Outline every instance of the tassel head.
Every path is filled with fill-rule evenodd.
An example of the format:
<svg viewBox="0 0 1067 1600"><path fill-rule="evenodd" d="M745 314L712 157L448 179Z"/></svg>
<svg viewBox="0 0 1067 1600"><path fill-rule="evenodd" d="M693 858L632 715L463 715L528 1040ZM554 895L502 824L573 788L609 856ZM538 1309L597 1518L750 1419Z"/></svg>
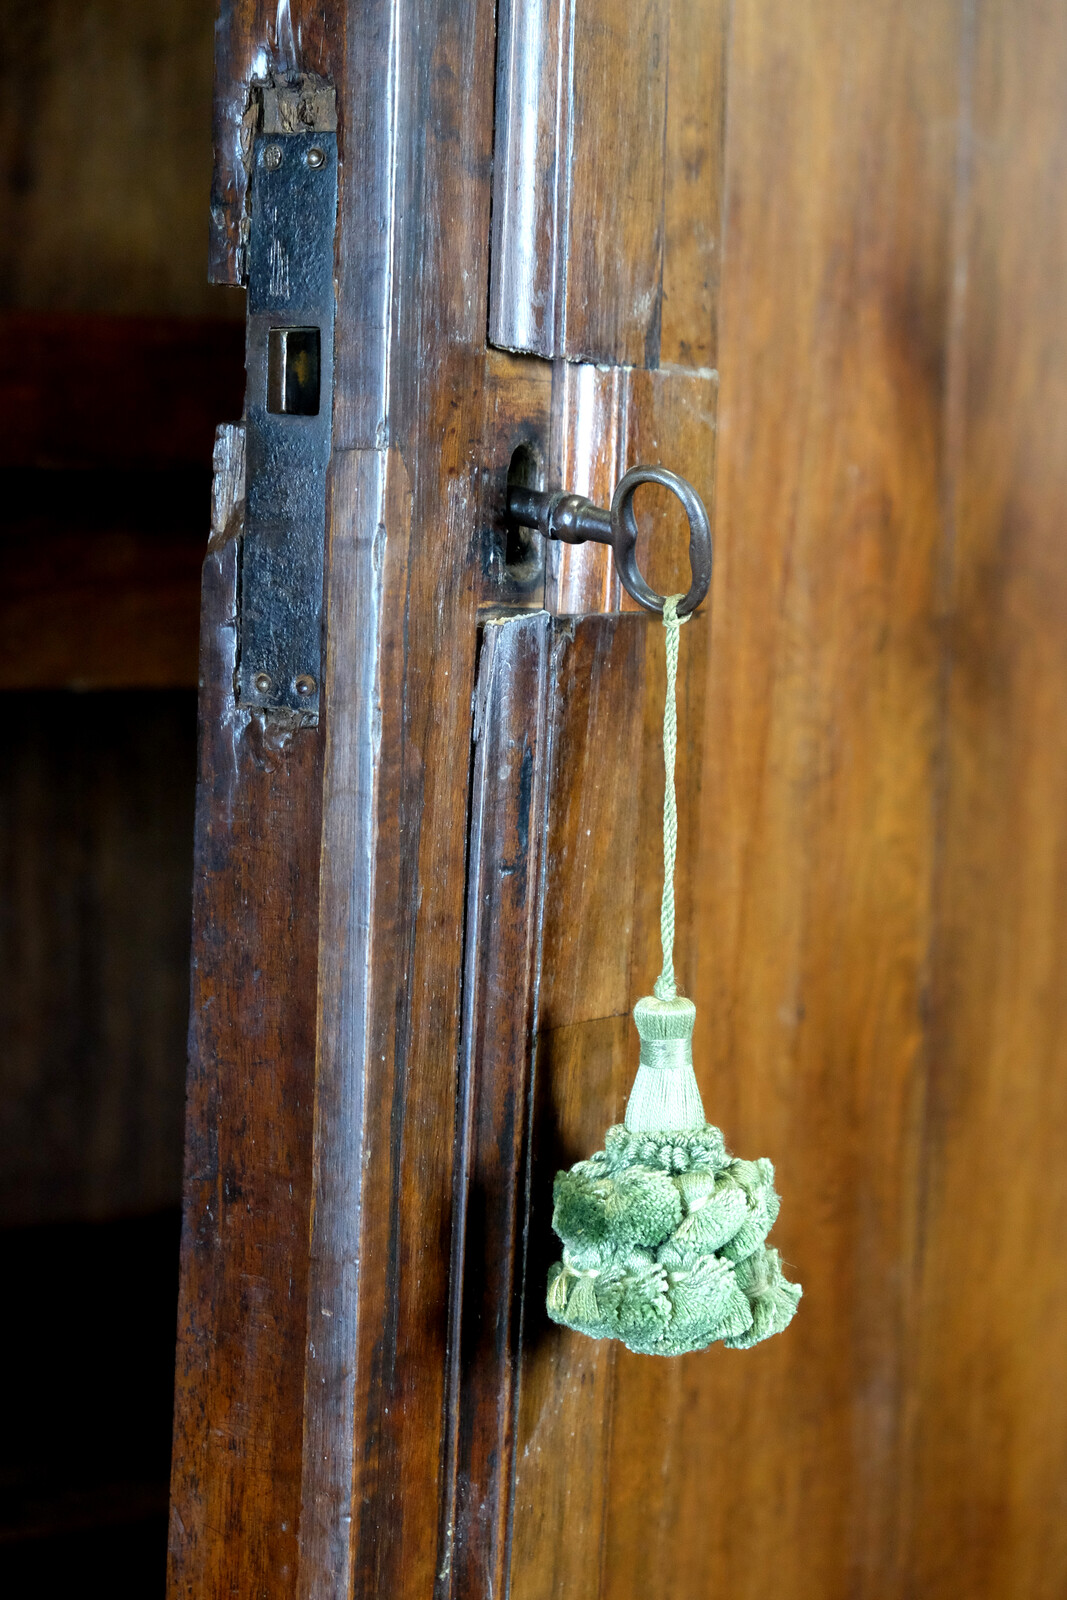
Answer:
<svg viewBox="0 0 1067 1600"><path fill-rule="evenodd" d="M640 1063L625 1115L625 1127L632 1133L688 1132L705 1127L706 1118L693 1067L692 1041L697 1009L691 1000L680 996L670 999L649 996L638 1000L632 1015L641 1040Z"/></svg>

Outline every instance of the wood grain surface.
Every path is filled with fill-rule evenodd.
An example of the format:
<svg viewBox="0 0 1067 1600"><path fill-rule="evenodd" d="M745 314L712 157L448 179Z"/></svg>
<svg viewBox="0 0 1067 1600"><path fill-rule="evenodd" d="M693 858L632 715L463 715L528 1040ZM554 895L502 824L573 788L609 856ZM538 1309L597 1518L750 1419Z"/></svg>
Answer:
<svg viewBox="0 0 1067 1600"><path fill-rule="evenodd" d="M807 1291L795 1327L737 1373L712 1359L647 1395L663 1427L717 1443L717 1460L692 1451L640 1540L621 1497L606 1594L658 1591L683 1597L721 1586L741 1595L1056 1595L1067 1580L1058 1498L1065 1450L1062 1270L1054 1232L1037 1219L1055 1209L1064 986L1059 962L1063 755L1055 711L1063 692L1062 566L1053 532L1065 510L1058 418L1064 238L1051 197L1064 143L1062 18L990 2L957 6L736 10L731 35L716 574L705 781L699 1000L712 1020L711 1109L737 1147L771 1154L786 1198L776 1235Z"/></svg>
<svg viewBox="0 0 1067 1600"><path fill-rule="evenodd" d="M920 1303L913 1359L916 1430L910 1528L915 1592L1050 1600L1067 1589L1067 1531L1062 1496L1067 1476L1067 1281L1057 1220L1067 1199L1062 1129L1067 1125L1067 812L1067 549L1063 535L1067 498L1067 228L1059 195L1067 145L1067 19L1055 8L987 2L977 6L968 32L966 116L957 246L967 270L957 315L945 585L947 674L923 1157Z"/></svg>
<svg viewBox="0 0 1067 1600"><path fill-rule="evenodd" d="M500 8L489 335L494 344L539 355L620 365L710 367L714 362L721 190L722 60L726 6L714 0L652 0L623 12L609 0L562 0L555 6L536 0L507 0Z"/></svg>
<svg viewBox="0 0 1067 1600"><path fill-rule="evenodd" d="M679 1597L724 1584L745 1596L773 1592L820 1599L901 1592L901 1495L909 1474L907 1369L914 1329L926 987L935 845L945 418L961 33L955 5L865 11L824 3L802 16L785 5L735 12L730 60L717 533L701 859L696 871L708 1111L737 1151L774 1160L784 1201L774 1238L806 1290L795 1325L743 1361L715 1351L674 1384L664 1430L691 1440L645 1557L660 1572L661 1593ZM635 1593L617 1563L612 1596Z"/></svg>
<svg viewBox="0 0 1067 1600"><path fill-rule="evenodd" d="M1052 1600L1067 1584L1061 1501L1067 1315L1055 1228L1062 1112L1065 611L1062 291L1067 244L1056 197L1066 138L1067 23L1036 0L884 0L724 7L696 0L643 10L629 42L598 6L575 18L573 80L604 92L602 133L585 114L572 169L543 147L581 229L537 236L584 283L612 239L603 303L573 302L602 333L563 352L636 365L616 368L488 351L495 19L490 4L378 0L303 18L301 68L337 78L347 147L338 253L338 381L327 590L324 724L266 744L229 701L234 524L225 518L207 569L196 990L171 1593L245 1592L328 1600L371 1594L529 1600L692 1600L710 1593L789 1600ZM656 973L663 636L649 617L621 614L603 556L554 552L510 577L498 497L518 446L536 473L605 495L623 462L662 459L717 502L713 605L682 632L680 973L698 1004L697 1067L708 1111L739 1155L772 1157L784 1200L774 1237L806 1295L789 1333L747 1354L716 1350L661 1364L553 1327L543 1309L554 1170L594 1150L623 1107L637 1052L628 1010ZM223 8L221 104L229 137L249 63L279 50L276 11ZM653 41L643 115L662 128L658 172L640 138L609 147L632 40ZM681 519L649 491L640 557L661 589L685 587ZM524 740L531 732L530 816L544 798L540 916L531 912L532 856L517 872ZM221 263L237 238L240 180L221 162ZM611 173L638 171L646 207L620 208Z"/></svg>
<svg viewBox="0 0 1067 1600"><path fill-rule="evenodd" d="M437 1582L441 1594L503 1593L507 1590L515 1430L527 1210L529 1102L541 963L545 814L547 801L553 649L551 617L543 611L490 623L483 629L475 712L460 1092L456 1123L455 1187L448 1388L447 1477L442 1502L442 1543L453 1555Z"/></svg>
<svg viewBox="0 0 1067 1600"><path fill-rule="evenodd" d="M567 362L556 364L550 476L599 505L609 506L618 480L631 466L685 464L686 473L711 513L714 507L715 427L719 377L715 371L660 368L650 370ZM622 589L610 550L599 544L570 545L553 542L546 554L546 606L558 615L578 615L591 612L638 609L637 603ZM663 594L688 591L691 579L688 558L688 528L678 502L668 492L649 487L640 489L634 503L638 526L637 562L654 589Z"/></svg>
<svg viewBox="0 0 1067 1600"><path fill-rule="evenodd" d="M306 1596L431 1593L440 1570L439 1513L444 1484L455 1112L458 1082L472 701L483 568L479 513L486 508L483 434L488 413L513 418L519 444L530 425L486 349L493 52L492 6L410 5L399 20L387 3L362 8L344 60L344 7L304 29L300 66L338 80L346 132L361 160L346 164L338 245L338 359L328 568L326 710L320 734L300 729L254 771L231 753L235 710L222 650L231 611L209 562L202 762L222 787L204 802L203 859L198 919L204 939L231 925L232 959L216 944L205 961L228 1003L194 998L193 1086L171 1574L174 1595L236 1585ZM220 18L222 113L229 133L243 75L271 38L275 16L231 7ZM240 1181L217 1200L203 1248L198 1241L217 1137L215 1084L232 1072L240 1086L220 1102ZM244 1113L249 1031L259 1039L276 1023L282 1028L255 1103ZM239 193L222 163L227 225L239 223ZM258 1254L274 1229L282 1231L273 1269ZM258 1018L256 984L264 974L272 995ZM230 1450L235 1406L248 1429ZM287 1253L302 1230L299 1263Z"/></svg>
<svg viewBox="0 0 1067 1600"><path fill-rule="evenodd" d="M525 1596L705 1594L1053 1596L1067 1580L1059 1501L1066 1446L1063 1277L1055 1232L1065 990L1062 973L1063 565L1055 532L1066 507L1059 435L1064 244L1053 194L1067 129L1060 95L1067 27L1040 7L844 8L736 10L731 35L716 568L693 921L704 1096L734 1149L775 1159L785 1203L775 1235L807 1294L789 1335L743 1359L715 1352L664 1365L582 1346L550 1370L530 1331L516 1509L513 1587ZM567 1107L575 1057L540 1051L537 1097Z"/></svg>
<svg viewBox="0 0 1067 1600"><path fill-rule="evenodd" d="M662 630L646 616L586 618L557 624L553 666L554 729L548 787L542 973L533 1104L530 1214L516 1456L511 1592L522 1598L598 1591L610 1573L607 1537L617 1493L646 1494L650 1477L613 1459L618 1412L630 1402L619 1384L619 1347L572 1336L549 1321L544 1306L545 1281L559 1245L550 1227L554 1173L602 1147L606 1126L621 1120L636 1064L637 1036L628 1015L635 998L649 991L659 968L657 874L662 872ZM684 629L679 772L684 794L699 793L706 621L701 615ZM699 809L694 803L680 817L682 856L693 849ZM680 941L682 982L691 982L690 944ZM691 903L683 885L678 926L691 927Z"/></svg>
<svg viewBox="0 0 1067 1600"><path fill-rule="evenodd" d="M233 705L237 555L243 474L228 472L228 459L244 459L240 428L222 429L215 465L232 492L216 503L217 522L204 569L200 762L197 795L189 1078L170 1551L172 1593L192 1597L250 1586L267 1589L294 1581L299 1547L305 1323L311 1195L311 1137L315 1087L316 996L322 737L318 730L278 731Z"/></svg>
<svg viewBox="0 0 1067 1600"><path fill-rule="evenodd" d="M668 0L655 0L625 14L606 0L545 6L537 0L508 0L500 9L490 336L497 345L538 354L628 364L658 359L664 204L664 146L667 104Z"/></svg>

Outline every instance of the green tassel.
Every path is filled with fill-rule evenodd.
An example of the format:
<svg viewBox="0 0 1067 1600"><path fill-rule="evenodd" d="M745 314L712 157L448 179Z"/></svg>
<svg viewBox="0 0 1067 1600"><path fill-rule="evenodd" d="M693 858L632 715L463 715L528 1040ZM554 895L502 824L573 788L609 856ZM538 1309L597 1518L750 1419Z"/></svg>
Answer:
<svg viewBox="0 0 1067 1600"><path fill-rule="evenodd" d="M726 1153L719 1130L705 1123L697 1129L654 1136L619 1126L607 1130L606 1149L556 1177L553 1226L565 1244L564 1261L550 1271L547 1307L551 1320L595 1338L615 1337L639 1353L677 1355L721 1341L729 1348L744 1349L783 1329L793 1317L802 1289L783 1278L778 1254L762 1243L778 1210L771 1163L734 1160Z"/></svg>
<svg viewBox="0 0 1067 1600"><path fill-rule="evenodd" d="M748 1208L746 1193L732 1177L724 1174L718 1181L711 1195L691 1207L676 1234L676 1238L687 1248L717 1251L733 1238L746 1220Z"/></svg>
<svg viewBox="0 0 1067 1600"><path fill-rule="evenodd" d="M779 1254L764 1245L779 1208L771 1162L732 1160L719 1130L707 1123L693 1067L692 1046L696 1009L692 1001L677 995L673 962L675 921L674 882L677 829L674 775L677 730L675 694L679 624L676 595L663 607L667 638L667 697L664 721L666 784L664 814L664 885L661 912L662 970L653 995L637 1001L633 1015L641 1041L639 1066L622 1125L608 1129L603 1150L555 1177L553 1226L564 1245L563 1260L550 1270L546 1310L553 1321L595 1338L614 1337L636 1352L671 1356L704 1348L717 1340L734 1349L747 1348L783 1329L793 1317L802 1290L782 1277Z"/></svg>

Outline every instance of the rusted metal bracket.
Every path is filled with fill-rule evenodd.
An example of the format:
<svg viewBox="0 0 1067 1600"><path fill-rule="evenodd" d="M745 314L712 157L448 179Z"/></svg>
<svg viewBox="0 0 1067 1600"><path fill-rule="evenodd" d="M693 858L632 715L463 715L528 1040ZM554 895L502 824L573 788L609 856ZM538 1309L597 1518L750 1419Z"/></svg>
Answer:
<svg viewBox="0 0 1067 1600"><path fill-rule="evenodd" d="M331 454L334 320L334 244L338 190L335 98L332 90L318 85L313 95L264 85L259 92L260 113L252 144L247 275L246 508L239 581L239 649L235 689L240 704L256 709L297 711L309 722L318 719L322 668L322 601L326 513L326 476Z"/></svg>

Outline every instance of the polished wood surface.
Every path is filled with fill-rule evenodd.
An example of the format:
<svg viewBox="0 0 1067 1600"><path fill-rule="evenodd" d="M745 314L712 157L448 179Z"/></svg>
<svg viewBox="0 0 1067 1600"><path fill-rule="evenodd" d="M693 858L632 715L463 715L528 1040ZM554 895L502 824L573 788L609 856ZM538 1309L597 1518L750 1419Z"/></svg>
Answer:
<svg viewBox="0 0 1067 1600"><path fill-rule="evenodd" d="M829 3L804 16L785 5L735 13L730 53L717 529L704 784L697 1001L706 1026L703 1081L709 1112L737 1151L771 1156L784 1200L774 1239L806 1291L793 1327L743 1360L716 1351L673 1381L663 1429L701 1442L678 1473L643 1557L660 1572L661 1593L681 1597L725 1583L745 1597L774 1591L807 1599L900 1593L906 1582L901 1498L913 1468L908 1437L922 1155L924 1032L935 844L946 363L951 307L961 18L953 5L866 13ZM612 1596L633 1594L627 1573L613 1564Z"/></svg>
<svg viewBox="0 0 1067 1600"><path fill-rule="evenodd" d="M327 590L326 714L318 730L297 730L278 757L257 751L257 722L233 707L229 589L208 606L200 851L219 871L200 874L198 994L194 1057L172 1545L172 1592L193 1595L228 1586L321 1596L368 1592L430 1594L439 1568L438 1507L442 1478L470 730L481 556L470 530L481 482L493 59L491 8L424 5L395 39L390 6L361 8L344 132L362 154L345 168L339 245L338 366ZM261 18L223 15L222 61L251 60L262 44ZM339 72L337 61L313 52L314 29L303 34L306 70ZM398 108L397 147L381 136L387 107Z"/></svg>
<svg viewBox="0 0 1067 1600"><path fill-rule="evenodd" d="M243 478L229 463L242 458L240 429L222 429L215 465L232 498L220 494L204 576L200 768L197 789L190 1049L171 1542L178 1594L205 1595L243 1586L249 1572L281 1581L296 1570L300 1522L305 1316L311 1198L311 1121L315 1089L315 971L322 735L307 729L297 739L232 710L237 560Z"/></svg>
<svg viewBox="0 0 1067 1600"><path fill-rule="evenodd" d="M611 145L632 47L595 7L574 13L574 84L606 85L604 129L585 109L571 160L549 134L536 72L531 140L563 206L537 235L531 267L573 272L535 355L486 348L505 284L493 266L493 7L384 2L304 18L299 67L337 79L346 152L338 245L338 364L327 583L327 677L321 726L267 730L231 702L236 488L207 566L193 1062L171 1578L175 1598L231 1589L321 1600L375 1593L454 1600L693 1599L711 1592L800 1600L1055 1596L1067 1581L1058 1499L1067 1424L1062 1415L1064 1308L1054 1227L1061 1034L1063 589L1060 418L1063 240L1055 215L1067 27L1041 6L993 0L731 8L696 1L645 10L633 37L671 41L645 63L661 167L638 136ZM774 1159L785 1203L774 1236L806 1294L788 1334L744 1355L718 1349L661 1364L554 1328L542 1309L554 1170L596 1148L622 1107L637 1055L628 1009L656 973L663 636L649 617L625 613L602 551L511 553L498 499L520 446L533 477L606 496L621 465L648 458L681 469L718 508L712 606L682 632L680 973L699 1006L698 1069L708 1112L737 1153ZM220 128L232 139L249 62L282 60L275 9L228 6L220 30ZM642 558L660 590L685 587L681 519L652 495L642 504ZM221 272L238 270L239 186L222 153ZM549 26L532 4L508 9L511 28ZM602 304L582 295L603 250ZM622 204L635 171L649 208Z"/></svg>
<svg viewBox="0 0 1067 1600"><path fill-rule="evenodd" d="M656 1444L656 1468L646 1473L613 1461L621 1395L619 1366L625 1354L615 1344L575 1338L548 1321L543 1302L548 1266L559 1254L551 1226L554 1173L602 1147L605 1128L621 1119L636 1066L637 1036L628 1015L634 999L650 991L659 966L657 874L662 872L662 785L660 751L664 681L662 630L643 616L615 616L559 624L554 663L554 733L549 777L542 971L532 1123L531 1199L515 1480L511 1591L517 1597L596 1592L610 1574L607 1540L617 1496L631 1490L643 1499L662 1479L662 1445ZM702 704L707 618L699 615L682 633L679 777L685 795L699 792L703 727ZM692 989L692 895L683 875L678 905L680 981ZM688 804L679 819L681 858L695 856L700 810ZM630 1359L653 1380L659 1363Z"/></svg>
<svg viewBox="0 0 1067 1600"><path fill-rule="evenodd" d="M965 139L956 247L968 273L959 293L953 350L945 585L946 673L934 941L931 953L919 1311L912 1360L916 1417L914 1486L908 1507L916 1592L1051 1599L1067 1589L1067 1532L1061 1497L1067 1474L1067 1285L1057 1219L1067 1198L1062 1132L1067 1121L1067 835L1064 800L1067 789L1067 551L1063 535L1067 498L1067 348L1064 341L1067 228L1059 198L1067 149L1067 22L1058 10L1030 3L979 5L966 38Z"/></svg>
<svg viewBox="0 0 1067 1600"><path fill-rule="evenodd" d="M639 1550L622 1514L607 1594L637 1593L642 1551L663 1594L686 1596L722 1586L742 1595L1057 1595L1067 1581L1058 1498L1065 1446L1062 1269L1055 1233L1037 1219L1055 1206L1064 982L1056 961L1063 921L1055 890L1062 845L1062 563L1056 553L1064 503L1058 419L1064 242L1052 195L1063 152L1063 20L1044 9L989 3L974 6L735 10L730 54L716 571L703 802L709 833L700 871L702 964L697 996L710 1022L709 1105L737 1148L764 1148L777 1162L785 1202L775 1234L806 1289L794 1328L739 1369L714 1359L669 1383L661 1425L716 1444L686 1465Z"/></svg>
<svg viewBox="0 0 1067 1600"><path fill-rule="evenodd" d="M684 451L689 477L709 509L714 507L715 428L718 393L718 372L671 369L644 370L568 362L556 364L552 465L556 479L600 505L610 505L615 486L627 468L639 462L668 465ZM553 543L547 552L546 606L556 614L571 615L639 607L621 586L610 550L598 544L572 545ZM646 487L635 496L638 565L658 593L684 592L689 588L688 528L678 503L668 492Z"/></svg>
<svg viewBox="0 0 1067 1600"><path fill-rule="evenodd" d="M663 148L667 110L668 0L656 0L633 13L621 12L607 0L547 6L536 0L509 0L501 8L490 335L494 343L543 355L631 363L657 359L659 332L664 199Z"/></svg>
<svg viewBox="0 0 1067 1600"><path fill-rule="evenodd" d="M696 367L713 365L721 187L722 65L725 6L714 0L657 0L623 12L609 0L507 0L500 6L489 338L496 344L549 357L651 367L667 362Z"/></svg>
<svg viewBox="0 0 1067 1600"><path fill-rule="evenodd" d="M506 1592L508 1578L512 1467L519 1382L529 1143L528 1109L541 962L545 820L556 646L549 614L542 611L485 625L480 653L475 715L460 1092L457 1120L450 1339L448 1473L443 1501L444 1536L453 1553L449 1580L452 1594Z"/></svg>

